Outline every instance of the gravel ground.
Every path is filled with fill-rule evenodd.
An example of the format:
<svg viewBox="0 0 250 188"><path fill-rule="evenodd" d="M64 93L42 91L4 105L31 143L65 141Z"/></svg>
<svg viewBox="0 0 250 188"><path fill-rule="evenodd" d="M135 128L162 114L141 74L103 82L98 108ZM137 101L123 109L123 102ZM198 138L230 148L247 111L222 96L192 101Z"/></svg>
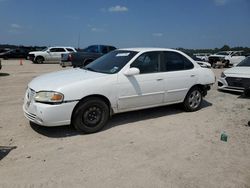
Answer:
<svg viewBox="0 0 250 188"><path fill-rule="evenodd" d="M115 115L103 131L95 134L87 135L81 134L68 126L47 128L30 124L23 115L22 106L24 93L28 83L31 79L41 74L63 69L57 64L46 64L36 65L27 60L23 60L23 66L19 65L19 60L2 60L3 67L0 71L0 157L0 187L45 187L66 187L96 187L137 187L148 188L157 187L250 187L250 127L246 125L250 118L250 100L238 94L225 92L217 92L216 83L206 97L202 109L196 112L186 113L177 105L126 113ZM219 139L223 130L228 136L228 141L224 142ZM213 69L218 78L223 69Z"/></svg>

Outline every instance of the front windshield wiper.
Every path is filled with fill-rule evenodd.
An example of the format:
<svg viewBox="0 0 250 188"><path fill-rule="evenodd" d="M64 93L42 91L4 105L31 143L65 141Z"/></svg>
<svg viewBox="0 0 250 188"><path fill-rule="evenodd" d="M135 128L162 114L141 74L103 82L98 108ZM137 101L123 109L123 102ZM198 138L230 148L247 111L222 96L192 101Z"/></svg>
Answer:
<svg viewBox="0 0 250 188"><path fill-rule="evenodd" d="M81 67L85 70L89 70L90 71L97 72L97 71L89 67Z"/></svg>
<svg viewBox="0 0 250 188"><path fill-rule="evenodd" d="M96 70L89 67L81 67L82 69L91 71L99 73L107 74L111 74L111 73L104 71Z"/></svg>

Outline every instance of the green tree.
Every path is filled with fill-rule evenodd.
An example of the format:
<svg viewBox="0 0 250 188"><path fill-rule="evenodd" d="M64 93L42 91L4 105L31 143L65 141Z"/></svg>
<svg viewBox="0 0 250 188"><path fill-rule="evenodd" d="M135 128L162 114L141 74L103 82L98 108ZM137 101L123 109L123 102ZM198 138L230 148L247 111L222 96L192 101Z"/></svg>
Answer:
<svg viewBox="0 0 250 188"><path fill-rule="evenodd" d="M225 45L219 50L224 51L229 51L231 48L227 45Z"/></svg>

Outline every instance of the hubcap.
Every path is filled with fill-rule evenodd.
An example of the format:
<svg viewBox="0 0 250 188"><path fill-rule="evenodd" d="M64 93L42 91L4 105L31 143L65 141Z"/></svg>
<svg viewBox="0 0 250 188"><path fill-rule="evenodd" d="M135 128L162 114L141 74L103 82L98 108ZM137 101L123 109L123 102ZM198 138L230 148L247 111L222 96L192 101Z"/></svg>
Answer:
<svg viewBox="0 0 250 188"><path fill-rule="evenodd" d="M42 58L38 58L37 61L40 65L43 61Z"/></svg>
<svg viewBox="0 0 250 188"><path fill-rule="evenodd" d="M92 106L90 107L84 111L82 118L83 123L87 126L91 127L95 127L101 120L102 116L102 112L101 108L100 108L96 106Z"/></svg>
<svg viewBox="0 0 250 188"><path fill-rule="evenodd" d="M197 108L200 104L201 102L201 93L197 90L194 91L190 94L188 102L189 102L189 106L193 109Z"/></svg>

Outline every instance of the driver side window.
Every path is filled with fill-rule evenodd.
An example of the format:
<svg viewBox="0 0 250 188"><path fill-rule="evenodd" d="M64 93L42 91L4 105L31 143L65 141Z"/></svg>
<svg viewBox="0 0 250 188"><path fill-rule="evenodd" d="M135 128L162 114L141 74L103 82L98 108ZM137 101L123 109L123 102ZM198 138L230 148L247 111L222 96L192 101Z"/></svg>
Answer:
<svg viewBox="0 0 250 188"><path fill-rule="evenodd" d="M159 72L159 65L160 53L158 52L146 52L139 56L130 66L131 67L135 67L139 69L140 70L140 74L150 73Z"/></svg>

